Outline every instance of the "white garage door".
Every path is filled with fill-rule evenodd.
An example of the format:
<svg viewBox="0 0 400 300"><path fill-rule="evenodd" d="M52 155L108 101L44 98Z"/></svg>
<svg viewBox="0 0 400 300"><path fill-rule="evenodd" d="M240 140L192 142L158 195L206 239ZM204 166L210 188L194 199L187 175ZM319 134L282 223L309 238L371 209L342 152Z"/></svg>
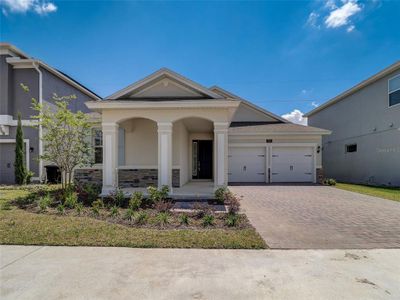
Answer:
<svg viewBox="0 0 400 300"><path fill-rule="evenodd" d="M229 161L228 182L265 182L265 168L266 162L265 147L229 147Z"/></svg>
<svg viewBox="0 0 400 300"><path fill-rule="evenodd" d="M313 168L314 160L314 155L312 147L272 147L271 160L271 182L313 182L314 176L313 177L314 172Z"/></svg>

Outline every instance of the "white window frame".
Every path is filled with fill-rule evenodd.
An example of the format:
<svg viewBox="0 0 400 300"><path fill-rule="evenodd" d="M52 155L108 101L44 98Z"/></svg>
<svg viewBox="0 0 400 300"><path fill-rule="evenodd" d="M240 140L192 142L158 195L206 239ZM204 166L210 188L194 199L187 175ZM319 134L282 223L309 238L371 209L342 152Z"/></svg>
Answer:
<svg viewBox="0 0 400 300"><path fill-rule="evenodd" d="M388 101L388 108L390 108L400 105L400 103L394 104L395 105L390 105L390 94L400 90L400 88L399 88L395 90L390 92L390 81L397 78L398 77L400 77L400 74L398 74L388 79L388 99L387 97Z"/></svg>
<svg viewBox="0 0 400 300"><path fill-rule="evenodd" d="M97 148L101 148L103 152L103 137L102 135L101 141L101 145L96 145L95 142L95 136L94 132L97 130L101 132L102 134L102 128L98 127L93 127L92 130L92 134L91 141L92 139L93 156L93 161L95 166L102 166L104 158L102 156L102 161L101 163L95 162L95 149Z"/></svg>

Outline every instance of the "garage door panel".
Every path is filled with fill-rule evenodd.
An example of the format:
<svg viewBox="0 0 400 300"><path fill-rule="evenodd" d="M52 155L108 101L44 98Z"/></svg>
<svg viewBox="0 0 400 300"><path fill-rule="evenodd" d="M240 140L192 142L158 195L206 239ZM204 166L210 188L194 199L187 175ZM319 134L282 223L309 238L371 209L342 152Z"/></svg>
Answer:
<svg viewBox="0 0 400 300"><path fill-rule="evenodd" d="M271 157L271 182L313 182L314 177L313 174L314 156L312 147L273 147Z"/></svg>
<svg viewBox="0 0 400 300"><path fill-rule="evenodd" d="M265 149L264 147L229 147L229 170L228 172L229 182L265 182L265 164L266 160Z"/></svg>

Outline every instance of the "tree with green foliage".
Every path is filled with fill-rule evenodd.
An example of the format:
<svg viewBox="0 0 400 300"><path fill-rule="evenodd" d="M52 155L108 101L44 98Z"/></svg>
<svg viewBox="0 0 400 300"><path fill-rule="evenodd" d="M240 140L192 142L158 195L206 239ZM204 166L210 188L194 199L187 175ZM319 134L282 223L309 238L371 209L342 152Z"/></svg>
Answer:
<svg viewBox="0 0 400 300"><path fill-rule="evenodd" d="M53 99L55 105L51 107L48 105L39 104L34 98L32 107L38 114L32 117L38 120L38 124L42 126L43 130L42 140L43 142L43 153L39 158L53 163L59 168L62 178L62 189L66 191L71 189L73 180L73 172L74 168L91 163L91 150L90 133L92 125L88 115L80 111L74 113L68 108L70 101L76 99L76 95L58 97L55 93Z"/></svg>
<svg viewBox="0 0 400 300"><path fill-rule="evenodd" d="M26 179L27 175L26 168L24 161L24 141L22 125L21 119L21 115L22 114L18 113L18 122L16 134L15 160L14 165L15 183L21 185L25 183L26 183Z"/></svg>

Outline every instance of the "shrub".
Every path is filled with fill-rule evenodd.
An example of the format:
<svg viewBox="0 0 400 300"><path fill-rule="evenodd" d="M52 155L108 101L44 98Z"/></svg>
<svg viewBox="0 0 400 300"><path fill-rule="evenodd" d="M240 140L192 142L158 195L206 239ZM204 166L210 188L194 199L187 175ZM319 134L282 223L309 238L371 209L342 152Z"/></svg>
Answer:
<svg viewBox="0 0 400 300"><path fill-rule="evenodd" d="M232 227L234 227L238 225L239 221L239 216L236 214L228 214L225 221L227 226Z"/></svg>
<svg viewBox="0 0 400 300"><path fill-rule="evenodd" d="M76 186L76 191L78 195L79 200L81 200L84 204L88 205L92 205L93 202L96 201L100 192L100 186L96 184L90 183L86 183L88 184L80 185Z"/></svg>
<svg viewBox="0 0 400 300"><path fill-rule="evenodd" d="M179 216L179 221L181 225L188 225L189 223L189 218L187 214L183 214Z"/></svg>
<svg viewBox="0 0 400 300"><path fill-rule="evenodd" d="M157 224L161 226L162 227L166 225L170 222L170 217L168 213L164 212L161 212L157 214L156 219Z"/></svg>
<svg viewBox="0 0 400 300"><path fill-rule="evenodd" d="M34 174L35 173L31 171L27 171L26 173L26 177L25 178L26 184L30 184L31 182L31 180Z"/></svg>
<svg viewBox="0 0 400 300"><path fill-rule="evenodd" d="M131 197L129 201L129 208L133 210L137 210L141 207L143 198L143 193L141 192L134 192Z"/></svg>
<svg viewBox="0 0 400 300"><path fill-rule="evenodd" d="M63 204L59 204L57 207L57 212L62 215L65 214L65 208Z"/></svg>
<svg viewBox="0 0 400 300"><path fill-rule="evenodd" d="M52 200L50 195L49 193L40 198L38 203L39 207L42 212L46 211L48 207L52 204Z"/></svg>
<svg viewBox="0 0 400 300"><path fill-rule="evenodd" d="M206 214L202 219L202 223L204 227L215 225L214 224L215 217L214 216L210 214Z"/></svg>
<svg viewBox="0 0 400 300"><path fill-rule="evenodd" d="M95 206L92 206L91 211L92 209L92 213L94 216L98 216L100 215L100 211L99 207Z"/></svg>
<svg viewBox="0 0 400 300"><path fill-rule="evenodd" d="M216 189L214 193L215 198L219 204L223 204L225 199L225 194L229 192L227 188L225 187L221 187L217 189Z"/></svg>
<svg viewBox="0 0 400 300"><path fill-rule="evenodd" d="M195 204L194 202L193 208L196 212L196 217L200 219L201 218L208 214L211 214L212 210L212 208L206 203L202 203L196 202Z"/></svg>
<svg viewBox="0 0 400 300"><path fill-rule="evenodd" d="M125 202L125 195L121 188L116 188L111 194L110 192L110 197L107 198L108 201L109 199L109 203L107 203L111 206L115 206L114 205L121 207L124 206Z"/></svg>
<svg viewBox="0 0 400 300"><path fill-rule="evenodd" d="M335 186L337 182L336 181L335 179L331 178L325 178L323 184L324 182L324 186L325 185Z"/></svg>
<svg viewBox="0 0 400 300"><path fill-rule="evenodd" d="M148 199L150 203L148 204L153 204L159 201L163 201L167 199L169 194L169 187L165 185L160 189L157 189L157 188L153 186L149 186L147 189L149 195Z"/></svg>
<svg viewBox="0 0 400 300"><path fill-rule="evenodd" d="M125 213L124 218L130 221L133 221L134 220L135 212L133 209L130 208L129 207Z"/></svg>
<svg viewBox="0 0 400 300"><path fill-rule="evenodd" d="M94 216L99 216L100 214L100 209L104 207L104 204L102 200L100 199L97 200L92 203L92 212Z"/></svg>
<svg viewBox="0 0 400 300"><path fill-rule="evenodd" d="M240 201L238 197L235 194L231 193L226 193L225 196L225 202L228 206L228 213L231 214L236 214L239 212L240 208Z"/></svg>
<svg viewBox="0 0 400 300"><path fill-rule="evenodd" d="M83 209L83 204L81 203L77 203L75 206L76 211L78 215L80 215Z"/></svg>
<svg viewBox="0 0 400 300"><path fill-rule="evenodd" d="M32 193L25 197L20 197L16 198L14 202L17 206L22 208L26 206L30 205L36 201L37 199L37 195L34 193Z"/></svg>
<svg viewBox="0 0 400 300"><path fill-rule="evenodd" d="M146 223L148 218L148 214L147 213L143 211L140 211L136 213L135 218L135 222L138 224L144 224Z"/></svg>
<svg viewBox="0 0 400 300"><path fill-rule="evenodd" d="M159 212L167 212L171 210L173 206L173 205L172 201L164 200L160 200L155 203L154 208Z"/></svg>
<svg viewBox="0 0 400 300"><path fill-rule="evenodd" d="M77 193L70 191L72 192L68 192L65 197L64 204L65 207L72 209L76 207L78 200L78 198Z"/></svg>
<svg viewBox="0 0 400 300"><path fill-rule="evenodd" d="M110 216L113 217L117 217L119 215L119 211L117 206L113 206L110 211Z"/></svg>
<svg viewBox="0 0 400 300"><path fill-rule="evenodd" d="M8 202L4 202L1 206L1 210L10 210L11 208L11 204L7 201Z"/></svg>

